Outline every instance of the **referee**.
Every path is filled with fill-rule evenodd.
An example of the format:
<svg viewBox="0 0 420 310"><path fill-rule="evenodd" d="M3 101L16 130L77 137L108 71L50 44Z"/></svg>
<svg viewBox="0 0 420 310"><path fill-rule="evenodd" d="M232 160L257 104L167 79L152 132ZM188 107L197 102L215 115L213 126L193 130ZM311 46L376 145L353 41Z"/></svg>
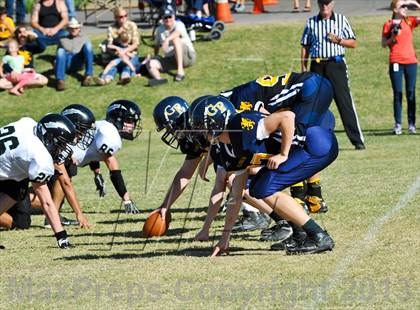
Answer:
<svg viewBox="0 0 420 310"><path fill-rule="evenodd" d="M328 78L331 82L334 89L334 99L336 103L347 135L356 150L361 150L365 149L363 134L359 122L354 102L350 91L347 73L347 65L344 57L345 47L351 48L355 48L357 44L355 36L347 19L344 15L333 12L334 0L318 0L319 10L319 14L308 19L305 26L301 41L301 61L302 71L308 71L308 59L311 55L310 71L317 73Z"/></svg>

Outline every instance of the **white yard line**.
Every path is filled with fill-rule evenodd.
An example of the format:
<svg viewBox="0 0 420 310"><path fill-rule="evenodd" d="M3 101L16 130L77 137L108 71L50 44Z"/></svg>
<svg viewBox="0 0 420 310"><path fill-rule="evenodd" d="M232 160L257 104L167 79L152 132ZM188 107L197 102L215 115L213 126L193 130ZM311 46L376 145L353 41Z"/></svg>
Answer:
<svg viewBox="0 0 420 310"><path fill-rule="evenodd" d="M330 291L334 289L342 280L347 271L355 261L356 261L371 248L371 244L380 232L380 230L385 223L391 219L401 210L405 208L420 189L420 176L418 176L415 182L411 186L407 192L403 195L395 206L381 217L376 220L369 228L363 239L350 248L344 256L344 257L337 265L336 269L326 281L326 283L329 283L328 290ZM325 303L327 299L322 300L323 297L318 294L316 299L312 300L307 306L307 308L314 309L318 308L321 304Z"/></svg>

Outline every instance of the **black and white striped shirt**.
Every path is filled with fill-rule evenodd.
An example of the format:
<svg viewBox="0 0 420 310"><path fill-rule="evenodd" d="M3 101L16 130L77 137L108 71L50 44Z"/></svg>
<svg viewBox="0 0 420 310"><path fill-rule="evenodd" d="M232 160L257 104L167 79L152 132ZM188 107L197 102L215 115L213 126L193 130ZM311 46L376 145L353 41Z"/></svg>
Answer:
<svg viewBox="0 0 420 310"><path fill-rule="evenodd" d="M321 15L317 15L312 17L307 20L301 41L301 45L310 47L309 51L311 58L328 58L340 55L344 55L345 51L344 47L338 44L330 42L327 37L328 33L332 33L343 39L356 39L355 35L347 19L344 15L338 14L333 12L330 19L322 19Z"/></svg>

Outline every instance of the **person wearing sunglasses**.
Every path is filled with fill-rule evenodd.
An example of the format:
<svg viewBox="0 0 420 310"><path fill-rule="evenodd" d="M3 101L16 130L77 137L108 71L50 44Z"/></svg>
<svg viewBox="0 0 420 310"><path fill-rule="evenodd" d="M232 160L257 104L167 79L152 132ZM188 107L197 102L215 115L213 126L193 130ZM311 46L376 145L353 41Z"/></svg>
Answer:
<svg viewBox="0 0 420 310"><path fill-rule="evenodd" d="M118 7L114 9L114 24L108 28L106 47L105 51L102 55L102 60L104 65L116 58L130 58L133 64L134 63L138 62L138 56L130 57L137 52L140 37L138 28L136 24L128 19L127 11L124 8ZM118 66L118 70L112 71L113 79L118 71L121 75L121 81L124 81L124 84L128 83L133 73L129 66L126 63L122 62ZM123 32L127 34L128 38L128 44L124 46L120 46L118 43L118 38Z"/></svg>
<svg viewBox="0 0 420 310"><path fill-rule="evenodd" d="M402 135L402 108L403 86L403 77L405 77L407 106L408 130L408 134L416 134L416 128L415 122L416 110L415 90L417 75L417 58L413 43L413 30L417 27L420 22L420 18L415 16L408 16L407 11L409 7L420 9L420 6L417 1L395 0L391 1L392 18L383 25L382 40L382 46L390 48L389 61L389 74L391 81L393 91L394 123L393 133L396 135Z"/></svg>

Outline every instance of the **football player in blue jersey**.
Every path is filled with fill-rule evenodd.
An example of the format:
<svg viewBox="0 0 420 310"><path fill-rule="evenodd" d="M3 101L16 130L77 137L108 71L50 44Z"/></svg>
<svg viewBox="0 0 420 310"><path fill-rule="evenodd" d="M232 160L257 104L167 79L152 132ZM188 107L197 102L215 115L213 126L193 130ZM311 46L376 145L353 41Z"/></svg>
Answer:
<svg viewBox="0 0 420 310"><path fill-rule="evenodd" d="M312 108L298 108L292 105L279 105L277 111L267 116L263 113L251 111L238 114L230 101L221 96L213 96L201 101L190 113L190 120L192 129L206 131L208 140L213 143L220 142L227 144L231 144L237 157L242 159L250 165L266 165L257 174L252 181L250 187L250 194L257 199L263 199L278 215L302 228L307 235L306 239L301 243L286 244L286 253L291 254L316 253L331 250L335 246L331 237L313 220L308 216L300 205L291 197L280 191L290 186L306 179L328 166L338 156L338 145L334 134L331 130L321 127L322 121L327 113L330 102L324 104L320 102L317 106L312 102ZM214 256L228 249L228 244L232 228L238 214L240 204L247 177L246 172L235 177L232 189L234 197L227 210L226 220L222 237L213 252ZM275 136L276 131L281 133L281 142ZM295 130L299 130L300 137L296 137Z"/></svg>
<svg viewBox="0 0 420 310"><path fill-rule="evenodd" d="M209 164L208 157L206 154L211 155L216 158L216 175L215 186L212 193L209 204L209 210L215 210L216 215L222 200L228 174L217 159L216 153L219 149L213 146L209 154L209 144L203 135L191 135L191 129L189 125L189 110L194 109L202 100L212 96L206 95L198 98L189 106L185 100L176 96L170 96L165 98L156 105L153 112L154 121L158 132L163 132L161 139L164 143L174 148L179 148L186 156L182 165L176 174L166 195L160 207L152 212L160 212L163 218L176 200L182 193L189 183L193 175L199 166L200 162ZM201 241L208 240L208 232L203 231L197 235L196 239ZM200 176L207 181L203 176L204 174L200 168ZM235 159L232 156L231 160L232 166ZM213 203L218 206L212 208ZM211 220L208 224L209 229Z"/></svg>
<svg viewBox="0 0 420 310"><path fill-rule="evenodd" d="M199 138L194 141L188 133L189 129L188 120L188 115L189 104L183 99L176 96L169 96L160 101L155 107L153 112L153 116L156 126L158 132L163 132L161 139L167 145L176 149L180 148L181 152L186 155L183 163L176 174L162 203L157 209L151 212L160 212L164 219L167 212L182 193L188 185L202 158L207 152L208 142L203 138ZM209 96L201 96L192 102L191 107L196 106L202 100Z"/></svg>
<svg viewBox="0 0 420 310"><path fill-rule="evenodd" d="M325 104L330 104L333 94L331 86L328 80L314 73L305 72L301 73L291 72L281 76L271 76L267 75L238 86L230 90L220 93L231 101L237 110L250 110L259 111L265 113L273 113L281 106L294 106L297 113L306 113L311 116L311 112L306 110ZM328 207L322 196L320 173L316 174L301 182L292 185L290 188L291 195L306 209L313 213L324 213L328 211ZM280 233L289 225L281 219L278 219L273 227L265 229L261 232L261 240L266 241L275 241ZM297 129L297 133L299 136L300 127L298 124ZM327 119L334 119L331 114ZM334 121L331 125L334 129Z"/></svg>
<svg viewBox="0 0 420 310"><path fill-rule="evenodd" d="M220 93L230 100L237 110L250 110L259 111L265 113L271 113L276 112L279 106L290 106L299 101L299 108L304 110L308 103L315 101L320 104L332 101L332 90L328 81L324 78L314 73L307 72L299 73L291 72L281 76L271 76L267 75L238 86L228 91ZM312 213L322 213L328 211L328 207L322 196L319 173L308 178L307 182L301 182L293 185L290 189L292 196L302 205L306 204Z"/></svg>

